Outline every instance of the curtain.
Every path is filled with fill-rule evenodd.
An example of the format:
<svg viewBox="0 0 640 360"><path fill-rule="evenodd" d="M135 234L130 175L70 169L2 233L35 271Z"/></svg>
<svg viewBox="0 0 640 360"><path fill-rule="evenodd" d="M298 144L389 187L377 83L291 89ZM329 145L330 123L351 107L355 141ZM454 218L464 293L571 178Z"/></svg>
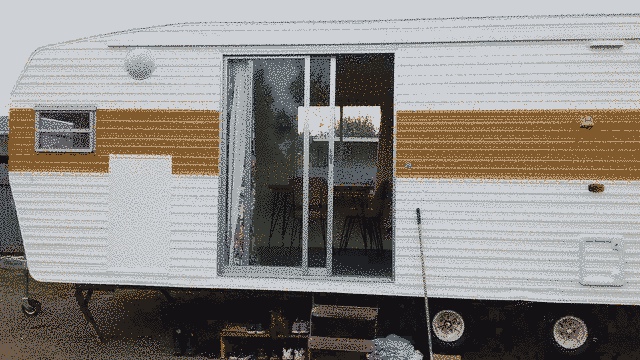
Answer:
<svg viewBox="0 0 640 360"><path fill-rule="evenodd" d="M253 113L253 61L249 60L229 61L229 79L231 86L230 90L232 98L229 110L229 139L228 194L231 256L230 263L237 265L249 265L253 260L250 253L253 233L253 228L252 224L255 193L252 174L255 163L255 157L253 147L254 130Z"/></svg>

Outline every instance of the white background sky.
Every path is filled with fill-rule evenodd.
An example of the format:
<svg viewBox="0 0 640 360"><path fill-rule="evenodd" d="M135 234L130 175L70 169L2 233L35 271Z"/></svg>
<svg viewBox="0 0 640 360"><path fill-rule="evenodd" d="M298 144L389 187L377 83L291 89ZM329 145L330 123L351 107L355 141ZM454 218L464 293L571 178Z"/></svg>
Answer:
<svg viewBox="0 0 640 360"><path fill-rule="evenodd" d="M2 44L0 58L0 115L8 114L11 91L31 53L40 46L71 40L84 37L134 28L183 22L212 21L252 21L385 19L485 16L536 15L640 13L640 0L567 0L486 0L466 1L446 0L413 2L400 0L350 2L346 0L292 1L264 0L260 1L238 0L214 1L176 0L171 1L103 0L98 1L54 0L44 1L10 0L0 4L0 37Z"/></svg>

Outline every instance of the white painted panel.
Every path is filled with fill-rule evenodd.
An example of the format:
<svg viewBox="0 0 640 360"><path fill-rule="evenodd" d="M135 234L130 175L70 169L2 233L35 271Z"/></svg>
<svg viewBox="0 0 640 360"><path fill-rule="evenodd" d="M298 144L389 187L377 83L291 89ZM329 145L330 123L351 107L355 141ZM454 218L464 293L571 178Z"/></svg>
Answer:
<svg viewBox="0 0 640 360"><path fill-rule="evenodd" d="M109 270L115 273L153 273L162 274L169 270L168 258L170 243L170 209L168 195L172 185L171 164L171 156L110 155L109 176Z"/></svg>
<svg viewBox="0 0 640 360"><path fill-rule="evenodd" d="M594 50L584 41L564 41L559 42L503 43L448 44L406 47L396 53L395 64L396 110L489 110L512 109L562 109L585 108L591 109L636 108L640 105L640 43L628 42L622 49Z"/></svg>
<svg viewBox="0 0 640 360"><path fill-rule="evenodd" d="M12 95L12 107L31 107L38 105L87 104L107 109L128 107L162 109L220 109L221 54L256 54L361 52L394 51L398 47L421 47L426 50L421 53L414 50L401 51L396 59L398 109L445 108L503 109L514 108L614 107L625 108L638 106L634 62L629 62L638 46L633 40L627 40L623 48L610 53L588 49L588 41L593 39L637 39L639 17L634 15L608 16L590 16L508 17L387 21L294 22L278 23L211 23L181 24L126 31L48 46L35 53L25 69ZM582 72L588 74L601 73L604 67L609 72L632 73L625 92L609 81L606 89L597 83L587 83L586 93L572 92L561 85L554 91L551 81L539 88L551 87L541 92L527 85L502 88L507 93L486 91L483 85L501 86L485 78L505 75L504 83L513 84L518 75L541 78L531 74L545 74L552 79L555 74ZM131 80L124 71L123 61L128 50L127 46L150 46L158 67L150 79L142 81ZM434 81L424 76L441 76L445 73L460 77L468 85L434 90L437 85L448 85L444 80ZM449 43L466 43L481 44L476 47L461 47L447 48ZM482 47L497 43L507 47L491 47L487 57ZM545 48L547 42L560 40L562 46ZM466 74L476 74L483 77L474 79ZM551 102L555 97L561 101Z"/></svg>
<svg viewBox="0 0 640 360"><path fill-rule="evenodd" d="M602 238L585 238L580 243L580 284L585 285L610 286L623 286L625 282L624 266L626 258L624 248L624 243L621 237L614 237L610 235Z"/></svg>
<svg viewBox="0 0 640 360"><path fill-rule="evenodd" d="M219 110L220 86L222 58L218 50L197 48L169 49L154 49L152 53L155 59L156 69L150 78L145 80L133 80L126 72L124 62L128 49L112 48L73 50L58 49L52 46L36 53L26 67L12 94L12 107L30 107L41 105L87 104L101 108L196 109Z"/></svg>
<svg viewBox="0 0 640 360"><path fill-rule="evenodd" d="M184 275L186 280L191 277L202 278L214 278L217 273L217 239L218 205L219 181L217 177L205 176L174 176L171 192L171 240L170 263L172 271L177 271Z"/></svg>
<svg viewBox="0 0 640 360"><path fill-rule="evenodd" d="M640 216L640 182L605 182L605 193L591 194L586 190L588 181L450 181L400 179L396 181L395 282L322 278L318 279L283 279L259 277L217 277L217 242L218 177L168 175L169 180L164 192L168 216L167 229L170 234L162 250L157 242L143 250L146 257L166 251L166 271L154 269L139 272L128 269L115 269L110 260L113 249L107 237L117 225L63 226L57 221L45 221L47 210L59 218L65 211L55 205L68 194L74 194L65 204L78 220L91 224L91 219L109 209L110 178L115 175L26 174L10 173L11 181L15 188L18 215L24 219L22 231L30 267L36 279L46 281L130 285L335 292L414 296L422 296L423 290L415 207L422 209L424 239L427 250L427 284L431 297L518 299L537 301L639 304L640 295L640 229L629 216ZM595 287L581 285L581 267L580 242L587 238L621 237L625 246L624 285L619 287ZM615 256L598 256L597 260L586 257L611 274L614 270ZM590 214L589 221L577 223L580 213ZM49 209L37 203L40 197L47 200ZM549 216L557 213L561 220L550 221ZM87 221L84 212L76 211L85 204ZM600 226L606 230L595 235ZM165 173L171 173L165 163Z"/></svg>
<svg viewBox="0 0 640 360"><path fill-rule="evenodd" d="M45 275L47 271L63 274L72 269L84 271L89 269L104 270L107 264L107 222L104 215L108 210L108 177L104 174L44 173L40 174L10 172L9 175L17 210L18 219L31 274L37 280L50 281L50 275ZM74 277L68 277L67 282L74 282Z"/></svg>
<svg viewBox="0 0 640 360"><path fill-rule="evenodd" d="M580 248L585 238L612 239L624 239L626 263L640 262L640 227L637 220L640 216L640 182L606 182L604 193L595 194L587 192L589 181L454 181L422 179L418 180L398 179L396 183L396 220L395 224L396 278L398 284L418 289L422 284L416 214L416 208L420 208L423 221L423 239L427 254L425 262L430 290L436 297L457 297L467 293L479 298L520 299L538 301L615 302L625 302L640 292L640 282L622 271L620 256L585 256ZM594 273L591 264L596 262L599 272L627 276L622 287L604 289L581 285L581 269L586 267Z"/></svg>
<svg viewBox="0 0 640 360"><path fill-rule="evenodd" d="M61 85L76 85L76 86L92 84L102 86L121 85L131 80L128 75L115 75L89 76L88 75L74 76L70 75L66 76L58 76L52 77L45 74L41 75L30 73L34 75L27 75L22 78L21 84L28 85L48 85L52 86ZM196 85L205 85L209 86L219 82L220 75L212 75L208 76L204 74L189 76L185 74L181 76L174 76L152 77L144 81L144 87L162 86L185 85L191 84Z"/></svg>

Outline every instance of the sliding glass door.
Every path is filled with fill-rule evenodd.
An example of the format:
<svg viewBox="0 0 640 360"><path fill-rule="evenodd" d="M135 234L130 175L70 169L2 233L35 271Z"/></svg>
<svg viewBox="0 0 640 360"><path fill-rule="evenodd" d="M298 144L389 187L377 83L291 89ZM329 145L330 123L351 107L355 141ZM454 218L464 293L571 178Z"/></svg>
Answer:
<svg viewBox="0 0 640 360"><path fill-rule="evenodd" d="M302 232L301 202L303 190L302 183L297 180L302 172L302 137L298 134L297 117L298 106L304 106L305 82L305 58L276 58L272 59L229 59L227 63L228 74L227 111L228 130L227 135L227 197L229 260L230 266L255 266L300 267L302 263L302 247L297 234Z"/></svg>
<svg viewBox="0 0 640 360"><path fill-rule="evenodd" d="M351 79L342 87L343 107L336 106L337 86L338 56L261 57L226 58L226 168L223 172L226 185L225 210L226 218L225 272L272 274L283 276L376 275L368 270L360 275L361 262L378 261L368 250L376 250L378 255L389 246L381 229L383 223L379 203L373 202L380 183L378 154L381 123L381 107L369 104L349 93L354 85L366 91L367 87ZM386 125L390 135L391 123Z"/></svg>

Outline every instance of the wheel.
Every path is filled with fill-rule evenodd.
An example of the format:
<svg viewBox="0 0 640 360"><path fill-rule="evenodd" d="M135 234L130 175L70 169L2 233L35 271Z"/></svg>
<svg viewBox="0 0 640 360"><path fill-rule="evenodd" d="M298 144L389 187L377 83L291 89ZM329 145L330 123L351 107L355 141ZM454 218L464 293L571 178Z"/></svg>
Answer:
<svg viewBox="0 0 640 360"><path fill-rule="evenodd" d="M38 315L41 311L41 303L38 301L34 299L28 299L26 303L23 303L21 307L22 311L26 316L30 317L34 317Z"/></svg>
<svg viewBox="0 0 640 360"><path fill-rule="evenodd" d="M553 326L553 336L555 341L560 347L569 351L574 351L586 345L588 337L588 330L584 321L577 317L568 315L561 318L556 321Z"/></svg>
<svg viewBox="0 0 640 360"><path fill-rule="evenodd" d="M565 315L555 317L550 325L548 329L547 335L552 343L552 348L558 356L571 357L583 354L588 351L590 343L594 338L594 331L588 327L587 323L582 316L571 314L563 314Z"/></svg>
<svg viewBox="0 0 640 360"><path fill-rule="evenodd" d="M463 345L468 336L469 330L469 321L465 322L462 312L449 309L439 310L433 317L431 325L433 334L432 338L434 347L438 353L449 354L460 353Z"/></svg>

